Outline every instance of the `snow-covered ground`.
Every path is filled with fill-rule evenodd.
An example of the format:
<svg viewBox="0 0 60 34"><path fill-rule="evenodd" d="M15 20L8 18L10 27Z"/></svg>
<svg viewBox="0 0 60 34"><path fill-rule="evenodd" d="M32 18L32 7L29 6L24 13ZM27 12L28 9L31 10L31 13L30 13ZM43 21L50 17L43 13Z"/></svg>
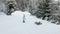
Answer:
<svg viewBox="0 0 60 34"><path fill-rule="evenodd" d="M39 19L34 16L31 15L31 14L26 11L26 12L17 11L11 14L13 15L9 16L8 16L2 13L0 13L0 34L60 34L60 25L56 25L51 23L44 20ZM25 13L26 22L24 23L22 22L23 18L23 16ZM37 25L35 24L36 20L38 23L39 21L43 24L41 25Z"/></svg>

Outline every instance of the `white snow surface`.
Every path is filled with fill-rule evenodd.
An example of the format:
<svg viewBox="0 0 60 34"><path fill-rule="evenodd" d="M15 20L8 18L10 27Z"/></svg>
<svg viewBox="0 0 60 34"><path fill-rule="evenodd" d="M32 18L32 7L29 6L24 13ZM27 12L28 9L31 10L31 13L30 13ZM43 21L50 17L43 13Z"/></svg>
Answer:
<svg viewBox="0 0 60 34"><path fill-rule="evenodd" d="M25 12L19 11L17 11L11 14L13 15L10 16L4 15L3 13L1 14L0 12L0 34L60 34L60 25L56 25L44 20L37 18L36 17L31 15L31 14L26 11ZM25 23L22 22L23 18L22 18L25 13L26 21L25 19ZM39 22L39 21L43 24L41 25L36 25L35 22Z"/></svg>

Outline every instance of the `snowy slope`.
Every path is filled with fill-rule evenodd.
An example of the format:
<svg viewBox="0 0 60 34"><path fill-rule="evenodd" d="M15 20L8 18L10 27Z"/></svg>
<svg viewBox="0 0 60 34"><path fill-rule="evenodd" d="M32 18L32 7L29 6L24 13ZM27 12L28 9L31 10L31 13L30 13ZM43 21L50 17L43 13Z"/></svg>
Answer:
<svg viewBox="0 0 60 34"><path fill-rule="evenodd" d="M12 14L11 16L3 15L4 14L0 15L0 34L60 34L60 25L56 25L51 23L48 23L47 21L39 19L34 16L30 15L30 13L26 12L17 11L13 13ZM25 13L26 19L26 23L24 23L22 22L22 18ZM37 25L33 22L37 22L35 21L39 21L43 24L41 25Z"/></svg>

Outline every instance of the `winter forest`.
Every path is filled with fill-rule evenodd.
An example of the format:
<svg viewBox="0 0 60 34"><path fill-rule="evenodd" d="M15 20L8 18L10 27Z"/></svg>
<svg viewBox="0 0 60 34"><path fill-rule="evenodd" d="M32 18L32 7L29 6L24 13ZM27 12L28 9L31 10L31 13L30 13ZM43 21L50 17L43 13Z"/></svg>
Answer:
<svg viewBox="0 0 60 34"><path fill-rule="evenodd" d="M0 34L60 34L60 0L0 0Z"/></svg>
<svg viewBox="0 0 60 34"><path fill-rule="evenodd" d="M37 17L38 18L42 18L42 20L48 19L46 20L48 21L52 21L50 22L56 24L56 22L58 22L57 25L59 25L60 23L60 13L59 15L60 11L60 0L0 0L0 12L2 12L6 14L7 15L12 15L10 14L18 10L21 10L22 12L27 11L30 13L32 14L30 15L33 15Z"/></svg>

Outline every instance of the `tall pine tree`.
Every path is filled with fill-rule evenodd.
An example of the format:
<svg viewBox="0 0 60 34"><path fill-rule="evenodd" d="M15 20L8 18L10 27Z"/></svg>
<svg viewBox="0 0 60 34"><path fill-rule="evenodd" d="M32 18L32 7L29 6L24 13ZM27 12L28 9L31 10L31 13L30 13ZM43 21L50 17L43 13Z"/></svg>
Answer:
<svg viewBox="0 0 60 34"><path fill-rule="evenodd" d="M44 21L45 17L49 17L51 15L49 15L51 11L50 9L49 2L50 4L50 0L39 0L38 10L36 11L36 15L38 18L43 17L42 19L43 19Z"/></svg>

